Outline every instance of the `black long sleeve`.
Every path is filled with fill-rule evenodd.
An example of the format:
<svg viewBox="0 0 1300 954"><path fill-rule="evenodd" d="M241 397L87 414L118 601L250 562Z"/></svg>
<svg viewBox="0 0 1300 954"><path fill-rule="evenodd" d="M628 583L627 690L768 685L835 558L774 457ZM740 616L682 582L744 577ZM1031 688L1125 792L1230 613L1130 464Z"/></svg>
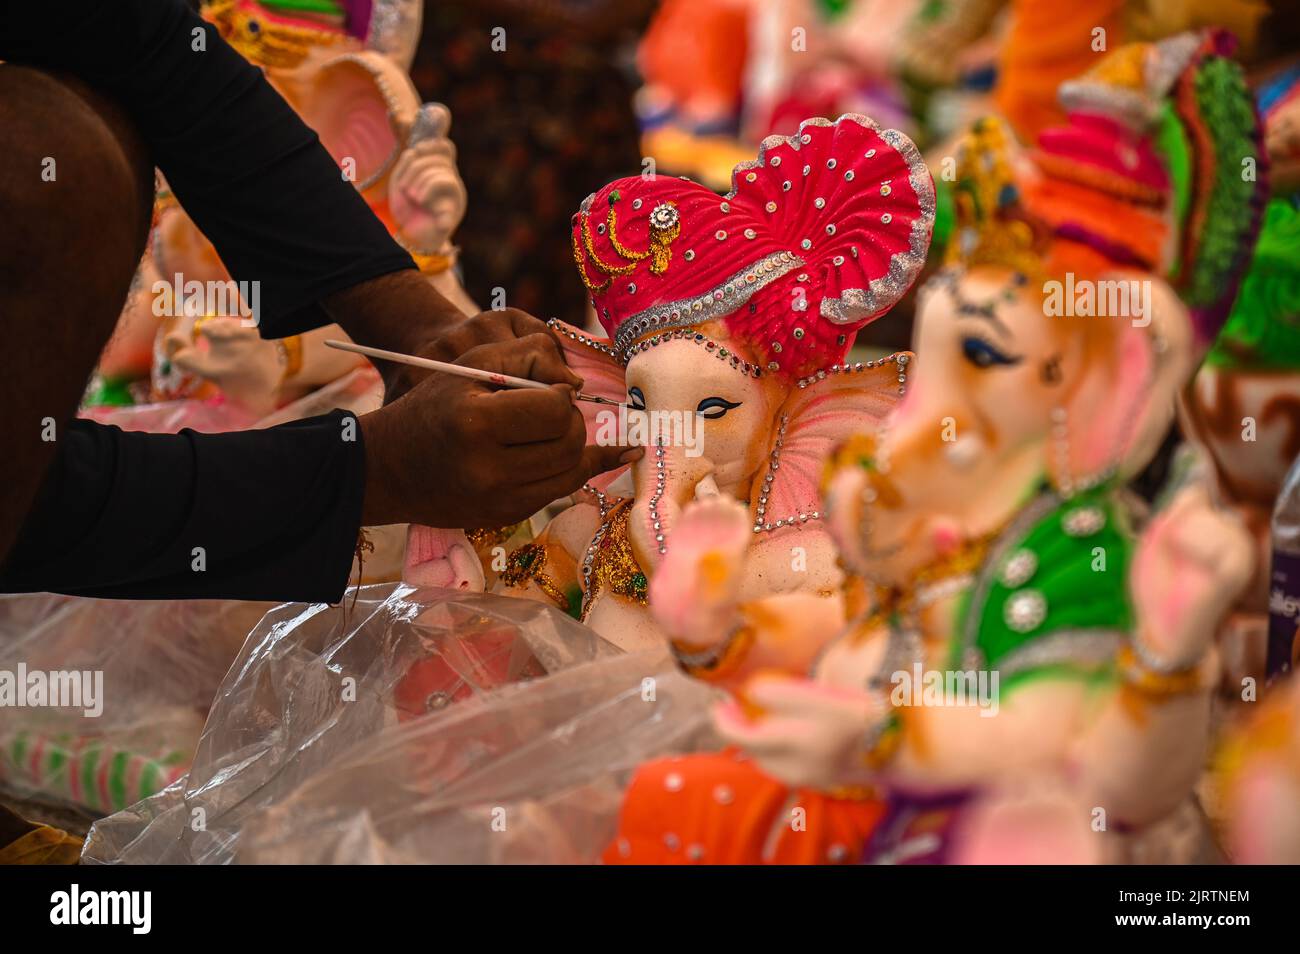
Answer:
<svg viewBox="0 0 1300 954"><path fill-rule="evenodd" d="M325 296L368 279L415 265L343 175L319 140L261 74L181 0L5 0L0 3L0 60L65 71L113 97L127 110L183 208L212 243L235 280L260 282L260 328L264 338L286 337L330 322L317 303Z"/></svg>
<svg viewBox="0 0 1300 954"><path fill-rule="evenodd" d="M364 477L364 447L355 416L338 412L266 429L227 434L201 434L187 430L175 435L137 433L82 420L71 423L59 438L59 451L0 576L0 592L46 591L110 598L224 598L336 602L346 587L360 523Z"/></svg>
<svg viewBox="0 0 1300 954"><path fill-rule="evenodd" d="M235 280L260 282L260 327L264 337L285 337L328 322L318 302L330 293L412 265L318 141L258 70L233 50L181 0L0 0L0 60L71 73L116 99L126 109L185 210L213 244ZM344 441L342 411L328 416L261 431L214 435L129 433L82 420L62 425L54 462L0 573L0 591L48 591L121 598L211 597L334 601L344 592L360 523L365 461L360 430Z"/></svg>

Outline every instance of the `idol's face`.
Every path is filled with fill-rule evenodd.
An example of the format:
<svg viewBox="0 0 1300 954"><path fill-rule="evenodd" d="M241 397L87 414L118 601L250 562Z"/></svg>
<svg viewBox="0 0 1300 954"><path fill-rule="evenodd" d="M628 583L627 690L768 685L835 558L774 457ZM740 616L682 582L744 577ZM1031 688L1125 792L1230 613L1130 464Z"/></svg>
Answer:
<svg viewBox="0 0 1300 954"><path fill-rule="evenodd" d="M865 436L856 443L851 465L832 478L827 497L839 532L855 536L844 548L858 554L865 571L886 583L902 583L957 545L987 529L980 524L986 516L995 521L1020 500L1045 473L1044 452L1064 376L1079 373L1079 350L1063 347L1060 334L1045 320L1041 293L1002 269L975 269L952 281L936 280L921 295L914 334L915 365L905 395L881 434Z"/></svg>
<svg viewBox="0 0 1300 954"><path fill-rule="evenodd" d="M657 467L656 441L662 439L664 468L668 473L668 496L686 501L693 495L695 483L708 472L722 489L744 496L767 453L780 401L779 389L767 379L751 377L718 356L719 349L731 352L737 346L715 341L712 349L694 340L672 339L636 355L628 365L626 378L628 407L646 413L649 423L651 448L639 466L645 473ZM750 360L742 348L736 350L743 360Z"/></svg>

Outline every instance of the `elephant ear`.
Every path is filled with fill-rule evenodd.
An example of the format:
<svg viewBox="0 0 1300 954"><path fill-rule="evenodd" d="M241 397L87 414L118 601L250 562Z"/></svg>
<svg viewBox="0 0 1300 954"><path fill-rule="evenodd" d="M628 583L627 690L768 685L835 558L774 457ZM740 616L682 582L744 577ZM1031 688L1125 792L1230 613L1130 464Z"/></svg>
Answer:
<svg viewBox="0 0 1300 954"><path fill-rule="evenodd" d="M910 352L901 352L875 361L836 367L840 370L819 372L793 393L782 406L764 477L764 492L751 501L751 513L755 527L770 530L825 516L820 489L824 466L834 447L857 433L874 431L899 401L906 372L913 357Z"/></svg>
<svg viewBox="0 0 1300 954"><path fill-rule="evenodd" d="M1115 475L1124 480L1140 471L1156 452L1174 416L1177 396L1193 373L1197 359L1193 325L1189 311L1167 283L1140 272L1119 272L1100 276L1100 281L1138 282L1151 291L1148 319L1114 319L1100 346L1088 355L1083 379L1063 403L1064 416L1055 422L1057 431L1047 465L1052 483L1065 494Z"/></svg>
<svg viewBox="0 0 1300 954"><path fill-rule="evenodd" d="M583 392L622 404L626 402L625 367L613 355L609 339L594 337L558 319L551 319L548 324L558 338L567 364L584 382ZM580 401L578 407L584 418L589 439L598 432L600 425L599 415L602 410L607 414L615 409L606 405ZM623 466L592 478L590 484L597 489L603 491L626 471L627 467Z"/></svg>
<svg viewBox="0 0 1300 954"><path fill-rule="evenodd" d="M387 57L373 51L361 51L340 56L327 61L312 80L309 97L298 106L304 121L317 132L325 148L344 169L352 173L352 180L359 191L365 191L380 181L391 169L403 149L420 107L420 99L408 76Z"/></svg>

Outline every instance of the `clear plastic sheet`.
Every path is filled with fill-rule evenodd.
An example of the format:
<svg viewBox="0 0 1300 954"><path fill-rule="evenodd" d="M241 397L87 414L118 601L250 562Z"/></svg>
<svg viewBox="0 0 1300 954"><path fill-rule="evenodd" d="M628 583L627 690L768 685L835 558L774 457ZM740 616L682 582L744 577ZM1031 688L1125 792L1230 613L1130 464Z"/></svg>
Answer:
<svg viewBox="0 0 1300 954"><path fill-rule="evenodd" d="M82 859L91 863L510 863L594 861L613 835L622 791L633 768L647 759L711 745L706 719L711 690L677 672L665 654L622 654L588 628L541 602L485 594L390 585L362 588L338 607L287 605L272 610L254 630L216 696L189 773L163 792L94 825Z"/></svg>
<svg viewBox="0 0 1300 954"><path fill-rule="evenodd" d="M102 675L102 710L98 716L86 716L85 707L21 707L0 709L0 784L21 794L68 802L100 815L119 809L165 786L186 769L211 699L248 632L272 604L213 601L169 601L129 602L39 594L0 596L0 671L20 672L76 671Z"/></svg>

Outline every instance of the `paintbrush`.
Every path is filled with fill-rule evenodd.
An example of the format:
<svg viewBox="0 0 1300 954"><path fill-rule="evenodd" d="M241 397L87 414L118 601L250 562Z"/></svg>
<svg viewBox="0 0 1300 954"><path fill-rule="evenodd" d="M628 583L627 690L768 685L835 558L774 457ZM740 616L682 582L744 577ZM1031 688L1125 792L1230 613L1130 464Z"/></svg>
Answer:
<svg viewBox="0 0 1300 954"><path fill-rule="evenodd" d="M329 339L324 342L328 347L359 354L369 357L450 374L510 388L546 389L551 386L541 382L397 352L360 345L351 342ZM574 400L619 407L622 403L599 396L577 393Z"/></svg>

